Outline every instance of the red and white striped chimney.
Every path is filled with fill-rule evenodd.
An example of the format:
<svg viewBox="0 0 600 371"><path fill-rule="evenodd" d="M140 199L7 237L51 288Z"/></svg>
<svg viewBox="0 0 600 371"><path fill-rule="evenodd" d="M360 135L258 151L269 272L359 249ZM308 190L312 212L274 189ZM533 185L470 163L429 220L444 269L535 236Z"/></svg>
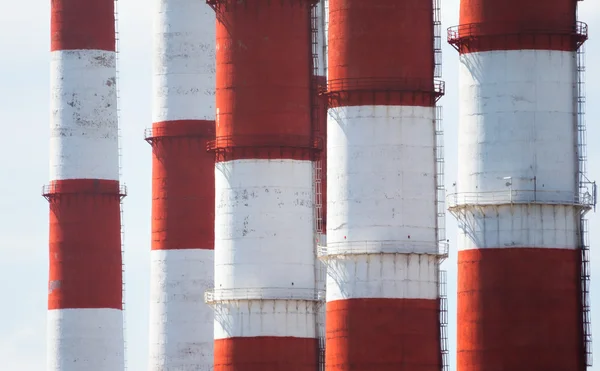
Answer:
<svg viewBox="0 0 600 371"><path fill-rule="evenodd" d="M231 0L209 0L217 13L216 141L210 145L216 154L215 179L216 200L215 223L215 289L207 292L206 299L215 306L215 371L230 371L243 369L315 371L317 364L316 311L317 293L315 285L315 232L313 202L313 162L315 151L311 121L311 111L316 95L311 89L312 62L311 39L311 4L308 0L275 1L249 0L242 2Z"/></svg>
<svg viewBox="0 0 600 371"><path fill-rule="evenodd" d="M201 0L161 0L156 3L154 31L153 127L147 131L146 138L153 148L152 202L151 300L150 305L150 347L149 370L156 371L192 370L212 371L214 317L212 308L204 303L204 291L213 286L214 208L214 156L206 150L207 142L215 137L215 15L211 8Z"/></svg>
<svg viewBox="0 0 600 371"><path fill-rule="evenodd" d="M50 185L45 187L43 193L50 205L48 314L47 327L47 371L124 371L124 338L123 329L121 225L120 205L124 192L119 183L119 161L115 37L115 10L113 0L82 0L78 1L54 0L51 5L51 72Z"/></svg>
<svg viewBox="0 0 600 371"><path fill-rule="evenodd" d="M584 214L594 202L593 188L585 176L585 126L583 121L582 56L578 50L587 37L587 25L576 21L577 2L573 0L462 0L460 11L460 26L449 29L449 42L460 52L460 75L459 167L456 194L449 198L452 203L450 210L459 220L457 324L457 371L507 370L584 370L589 349L589 311L587 295L588 264Z"/></svg>
<svg viewBox="0 0 600 371"><path fill-rule="evenodd" d="M440 194L440 173L437 168L441 160L436 143L436 101L442 94L443 85L434 81L435 60L434 31L439 22L437 2L413 0L399 2L395 0L329 0L328 57L328 82L329 110L327 138L328 184L327 247L323 253L328 265L326 337L326 370L437 370L442 368L442 348L440 330L439 272L441 236L438 229Z"/></svg>

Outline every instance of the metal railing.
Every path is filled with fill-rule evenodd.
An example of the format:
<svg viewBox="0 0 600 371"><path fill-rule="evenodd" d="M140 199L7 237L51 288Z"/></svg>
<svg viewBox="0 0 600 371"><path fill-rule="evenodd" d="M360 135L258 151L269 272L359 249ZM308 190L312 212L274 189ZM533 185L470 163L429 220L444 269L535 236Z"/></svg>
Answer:
<svg viewBox="0 0 600 371"><path fill-rule="evenodd" d="M331 94L360 91L377 92L383 91L388 92L425 93L433 94L437 98L443 97L445 90L445 82L441 80L434 80L407 78L393 78L374 77L370 78L353 78L329 80L326 89L322 88L319 92L321 94Z"/></svg>
<svg viewBox="0 0 600 371"><path fill-rule="evenodd" d="M324 334L323 335L323 336L319 335L318 338L318 370L321 371L325 371L325 358L326 342Z"/></svg>
<svg viewBox="0 0 600 371"><path fill-rule="evenodd" d="M585 46L583 46L578 49L576 54L577 60L577 94L576 98L577 116L577 144L578 166L578 172L579 184L584 187L589 181L587 178L587 134L585 118L586 95L585 94Z"/></svg>
<svg viewBox="0 0 600 371"><path fill-rule="evenodd" d="M441 10L440 0L433 0L433 11L434 41L434 78L442 78L442 47Z"/></svg>
<svg viewBox="0 0 600 371"><path fill-rule="evenodd" d="M343 255L357 255L380 254L411 254L434 255L445 259L448 255L449 245L446 241L435 242L406 240L386 241L346 241L334 243L328 243L327 246L320 245L317 250L319 258L326 260L333 257Z"/></svg>
<svg viewBox="0 0 600 371"><path fill-rule="evenodd" d="M295 148L317 150L323 149L323 142L321 138L314 138L311 136L304 136L280 134L278 135L259 135L235 136L218 137L214 140L207 142L207 150L212 151L221 149L240 148L244 147L251 148Z"/></svg>
<svg viewBox="0 0 600 371"><path fill-rule="evenodd" d="M590 208L595 205L595 184L592 183L593 189L581 194L576 192L571 193L555 191L525 190L510 190L494 191L474 192L454 193L447 195L447 202L449 209L470 205L491 205L514 204L538 204L561 205L570 205ZM566 193L569 197L564 197Z"/></svg>
<svg viewBox="0 0 600 371"><path fill-rule="evenodd" d="M42 186L42 195L46 198L66 194L75 194L98 195L102 194L105 195L113 195L122 198L127 195L127 187L124 185L100 185L96 187L80 188L58 184L51 184Z"/></svg>
<svg viewBox="0 0 600 371"><path fill-rule="evenodd" d="M588 228L588 221L583 217L580 222L580 239L581 261L581 270L580 274L581 286L581 301L583 340L584 344L585 358L586 365L590 368L593 364L592 332L591 317L591 300L590 295L591 291L590 286L591 269Z"/></svg>
<svg viewBox="0 0 600 371"><path fill-rule="evenodd" d="M588 221L585 217L585 213L580 216L580 230L581 270L580 274L581 282L581 294L582 326L585 357L586 366L589 368L593 366L593 356L592 337L590 283L591 271L588 226ZM586 95L585 92L585 46L581 45L578 49L576 55L577 79L576 91L577 123L577 130L578 176L580 187L580 193L585 192L585 187L589 182L587 175L587 134L585 118Z"/></svg>
<svg viewBox="0 0 600 371"><path fill-rule="evenodd" d="M293 288L289 287L281 288L265 288L258 288L210 289L206 291L204 295L205 303L210 304L226 301L251 300L292 300L313 301L317 302L325 300L325 291L316 289L306 288Z"/></svg>
<svg viewBox="0 0 600 371"><path fill-rule="evenodd" d="M447 250L446 229L445 231L446 211L445 181L444 177L445 163L442 118L442 106L435 106L435 150L436 172L436 227L437 239L439 244L445 244ZM448 253L442 255L444 260L448 255Z"/></svg>
<svg viewBox="0 0 600 371"><path fill-rule="evenodd" d="M324 220L322 198L323 191L322 176L322 162L320 157L313 162L313 183L314 201L313 205L314 209L314 224L315 240L317 244L321 241L321 236L325 231L323 230Z"/></svg>
<svg viewBox="0 0 600 371"><path fill-rule="evenodd" d="M210 6L214 9L224 5L226 11L237 5L242 7L247 6L246 1L234 0L205 0L206 4ZM321 0L295 0L299 3L306 3L311 6L315 5ZM265 2L265 4L269 4L269 2Z"/></svg>
<svg viewBox="0 0 600 371"><path fill-rule="evenodd" d="M192 137L199 138L209 138L214 140L215 136L215 127L212 125L200 125L193 130L178 130L172 127L168 127L169 125L164 126L149 128L144 129L144 138L148 143L152 144L152 142L158 138L167 138L165 137L174 138Z"/></svg>
<svg viewBox="0 0 600 371"><path fill-rule="evenodd" d="M498 22L492 23L488 22L482 23L471 23L451 27L447 29L447 39L449 44L453 46L458 50L465 41L471 38L482 37L505 36L530 36L534 35L547 36L572 36L577 43L578 48L588 37L588 26L585 22L576 21L572 27L565 28L549 27L536 27L530 22L522 22L518 23L510 22Z"/></svg>
<svg viewBox="0 0 600 371"><path fill-rule="evenodd" d="M157 136L156 129L151 128L148 128L144 129L144 139L149 142L154 138Z"/></svg>
<svg viewBox="0 0 600 371"><path fill-rule="evenodd" d="M124 347L125 355L127 354L127 319L126 304L127 300L126 287L126 272L125 263L126 259L125 250L125 239L124 216L124 209L123 204L121 198L120 211L120 227L121 249L121 263L122 267L121 271L122 277L122 302L123 324ZM127 358L125 357L124 361L127 366ZM124 369L127 369L126 365Z"/></svg>
<svg viewBox="0 0 600 371"><path fill-rule="evenodd" d="M449 368L449 358L448 335L448 311L447 288L447 272L443 270L439 270L439 310L440 310L439 317L440 333L441 367L441 371L447 371Z"/></svg>
<svg viewBox="0 0 600 371"><path fill-rule="evenodd" d="M324 0L320 4L316 4L311 10L311 42L312 46L311 51L312 70L311 87L311 125L314 138L324 138L324 128L320 125L323 121L322 103L318 94L321 85L319 80L320 70L319 61L321 56L324 66L326 58L325 48L320 45L320 41L321 32L320 28L324 26L325 19L324 10ZM322 180L322 166L323 164L321 156L315 156L313 163L312 171L313 179L313 186L314 236L315 242L313 247L316 258L318 244L321 240L323 232L324 220L322 200L323 187ZM324 329L325 315L323 306L320 306L315 312L315 326L318 342L317 346L318 358L318 371L325 371L325 338ZM322 268L326 267L320 261L316 260L314 269L315 283L318 291L326 280L326 271ZM324 291L321 299L324 300ZM325 147L322 143L320 147Z"/></svg>

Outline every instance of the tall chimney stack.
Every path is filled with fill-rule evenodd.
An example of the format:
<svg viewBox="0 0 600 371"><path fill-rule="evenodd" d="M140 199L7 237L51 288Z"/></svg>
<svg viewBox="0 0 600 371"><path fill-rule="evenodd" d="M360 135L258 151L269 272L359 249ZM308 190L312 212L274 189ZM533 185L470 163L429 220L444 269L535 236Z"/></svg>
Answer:
<svg viewBox="0 0 600 371"><path fill-rule="evenodd" d="M320 251L328 266L326 324L326 371L351 370L362 371L385 370L406 370L439 371L444 363L443 356L447 351L444 340L441 289L443 282L439 266L446 253L443 225L444 218L443 157L441 150L441 118L435 102L443 95L443 82L433 80L440 72L439 2L435 1L407 0L329 0L328 57L327 63L329 108L327 135L327 247Z"/></svg>
<svg viewBox="0 0 600 371"><path fill-rule="evenodd" d="M53 0L51 6L51 73L50 184L44 187L43 194L50 204L47 371L124 371L124 352L122 278L121 200L125 193L119 182L119 143L116 79L115 9L113 0Z"/></svg>
<svg viewBox="0 0 600 371"><path fill-rule="evenodd" d="M229 371L259 367L263 370L282 370L313 371L317 368L318 345L316 327L317 293L315 275L315 229L313 183L313 162L317 151L312 117L313 103L317 97L311 83L313 72L311 18L312 2L307 0L273 1L251 0L209 0L217 15L216 139L210 146L216 155L215 178L215 288L207 293L206 299L215 307L215 371Z"/></svg>
<svg viewBox="0 0 600 371"><path fill-rule="evenodd" d="M149 370L156 371L193 370L212 371L214 315L212 309L204 303L204 292L213 285L214 259L214 156L206 150L208 141L215 138L215 15L211 8L201 0L159 0L156 5L154 31L153 127L146 132L146 140L151 144L153 157L152 198L151 292L150 313L150 349Z"/></svg>
<svg viewBox="0 0 600 371"><path fill-rule="evenodd" d="M511 370L585 370L590 355L589 292L589 263L585 214L595 202L593 186L585 176L585 124L583 120L583 43L587 38L587 26L576 18L577 0L462 0L460 8L460 25L449 29L449 41L460 53L460 73L459 168L455 194L449 197L451 211L459 222L457 321L457 371Z"/></svg>

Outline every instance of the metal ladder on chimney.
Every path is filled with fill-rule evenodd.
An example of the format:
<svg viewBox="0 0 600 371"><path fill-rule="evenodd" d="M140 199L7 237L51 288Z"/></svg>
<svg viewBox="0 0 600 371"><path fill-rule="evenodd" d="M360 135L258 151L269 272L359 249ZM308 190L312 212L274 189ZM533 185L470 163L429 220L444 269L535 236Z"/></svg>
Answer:
<svg viewBox="0 0 600 371"><path fill-rule="evenodd" d="M120 105L120 93L119 88L120 84L119 79L119 54L120 50L119 45L119 39L118 0L114 0L115 41L115 70L116 90L117 112L118 143L119 181L122 185L122 168L123 164L122 153L122 134L120 118L121 118ZM126 272L125 267L125 255L124 222L123 201L124 193L121 197L120 212L120 226L121 248L122 270L122 304L123 326L123 353L124 370L127 370L127 343L126 320L126 291L125 276ZM124 185L121 189L125 189Z"/></svg>

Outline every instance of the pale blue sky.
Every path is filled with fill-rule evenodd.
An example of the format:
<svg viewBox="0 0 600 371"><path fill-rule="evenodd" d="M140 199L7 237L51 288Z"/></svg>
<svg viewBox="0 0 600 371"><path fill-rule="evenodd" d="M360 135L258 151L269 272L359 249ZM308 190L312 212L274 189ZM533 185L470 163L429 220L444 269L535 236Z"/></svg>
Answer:
<svg viewBox="0 0 600 371"><path fill-rule="evenodd" d="M49 21L50 1L46 0L12 1L0 15L0 112L5 130L0 143L0 257L0 369L8 371L39 371L45 369L45 333L48 257L48 205L40 195L41 185L48 183L49 117ZM151 148L143 139L143 129L151 125L152 27L152 2L137 0L120 0L120 75L122 144L124 161L123 178L129 189L129 195L125 200L125 224L126 262L127 357L129 371L147 370L151 177ZM587 56L587 107L589 170L591 179L600 180L600 151L594 139L600 138L600 34L600 3L593 0L581 1L581 20L589 23L591 38L586 44ZM443 99L446 152L446 181L448 188L456 179L458 100L457 84L458 54L444 43L443 67L447 93ZM596 370L600 370L600 295L594 295L600 286L600 227L600 217L591 214L590 223L593 266L592 290L593 332L598 340L594 344L597 361ZM451 257L443 264L449 273L450 335L451 369L454 369L455 327L456 225L452 217L447 217L447 233L451 243ZM459 0L442 0L443 29L458 23Z"/></svg>

